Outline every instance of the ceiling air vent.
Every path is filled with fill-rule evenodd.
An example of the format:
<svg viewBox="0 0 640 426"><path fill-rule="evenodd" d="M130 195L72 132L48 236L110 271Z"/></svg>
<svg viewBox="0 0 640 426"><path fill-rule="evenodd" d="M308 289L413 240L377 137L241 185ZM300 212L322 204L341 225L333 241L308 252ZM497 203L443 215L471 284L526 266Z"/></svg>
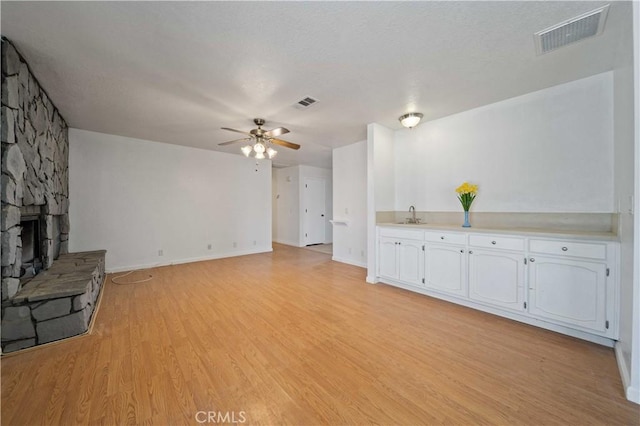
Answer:
<svg viewBox="0 0 640 426"><path fill-rule="evenodd" d="M536 50L538 55L544 54L559 48L602 33L608 12L609 4L600 8L591 11L543 30L539 32L535 33Z"/></svg>
<svg viewBox="0 0 640 426"><path fill-rule="evenodd" d="M318 102L318 100L310 97L306 97L301 100L297 102L294 106L299 109L305 109Z"/></svg>

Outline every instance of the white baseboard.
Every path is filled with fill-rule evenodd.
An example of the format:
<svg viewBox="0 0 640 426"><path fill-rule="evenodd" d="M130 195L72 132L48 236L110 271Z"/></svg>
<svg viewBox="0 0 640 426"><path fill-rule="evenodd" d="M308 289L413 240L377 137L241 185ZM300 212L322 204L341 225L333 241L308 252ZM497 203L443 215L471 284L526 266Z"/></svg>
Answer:
<svg viewBox="0 0 640 426"><path fill-rule="evenodd" d="M127 265L115 267L106 267L106 273L115 273L136 270L148 269L156 267L196 262L232 257L271 252L274 250L270 247L264 247L266 248L247 250L241 250L214 254L212 255L177 259L154 263Z"/></svg>
<svg viewBox="0 0 640 426"><path fill-rule="evenodd" d="M628 388L629 390L630 380L630 374L628 366L624 357L620 342L619 341L615 343L614 349L615 355L624 390L625 390L625 395Z"/></svg>
<svg viewBox="0 0 640 426"><path fill-rule="evenodd" d="M293 241L277 239L274 239L273 242L276 243L292 246L297 247L304 247L300 245L298 241Z"/></svg>
<svg viewBox="0 0 640 426"><path fill-rule="evenodd" d="M344 258L333 256L332 259L334 261L351 265L363 268L367 267L366 263L351 259Z"/></svg>
<svg viewBox="0 0 640 426"><path fill-rule="evenodd" d="M631 386L631 377L629 367L630 367L627 363L622 351L620 342L616 342L614 349L617 362L626 398L630 401L640 405L640 390Z"/></svg>
<svg viewBox="0 0 640 426"><path fill-rule="evenodd" d="M155 263L127 265L115 267L111 267L105 266L105 273L115 273L131 271L135 271L148 269L161 266L166 266L172 263L166 263L159 262Z"/></svg>

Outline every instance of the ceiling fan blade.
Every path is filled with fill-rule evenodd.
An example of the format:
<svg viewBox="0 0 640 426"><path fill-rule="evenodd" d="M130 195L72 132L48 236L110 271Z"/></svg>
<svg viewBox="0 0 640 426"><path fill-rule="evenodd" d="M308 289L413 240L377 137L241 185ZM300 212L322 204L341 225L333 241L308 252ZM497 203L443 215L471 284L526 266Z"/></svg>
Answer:
<svg viewBox="0 0 640 426"><path fill-rule="evenodd" d="M231 144L242 141L247 141L251 139L252 138L240 138L242 139L238 139L225 142L217 144L220 146L230 145Z"/></svg>
<svg viewBox="0 0 640 426"><path fill-rule="evenodd" d="M249 136L251 136L251 134L250 133L238 130L224 127L221 128L221 129L235 132L245 134Z"/></svg>
<svg viewBox="0 0 640 426"><path fill-rule="evenodd" d="M289 130L283 127L279 127L271 130L264 133L264 135L271 138L279 136L290 132Z"/></svg>
<svg viewBox="0 0 640 426"><path fill-rule="evenodd" d="M300 145L286 141L278 139L271 139L270 142L274 144L297 150L300 148Z"/></svg>

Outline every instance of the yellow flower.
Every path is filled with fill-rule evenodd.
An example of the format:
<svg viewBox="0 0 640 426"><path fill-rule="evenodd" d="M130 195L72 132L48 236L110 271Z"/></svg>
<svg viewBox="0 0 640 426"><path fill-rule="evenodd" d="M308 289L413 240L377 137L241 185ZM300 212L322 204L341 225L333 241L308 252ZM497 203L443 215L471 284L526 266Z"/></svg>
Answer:
<svg viewBox="0 0 640 426"><path fill-rule="evenodd" d="M469 211L470 207L472 203L476 197L478 188L478 185L470 184L467 182L465 182L457 188L455 189L458 194L458 198L462 205L465 211Z"/></svg>
<svg viewBox="0 0 640 426"><path fill-rule="evenodd" d="M469 182L464 182L464 183L457 188L456 187L456 192L460 194L465 194L470 193L474 194L477 193L478 187L478 185L474 185L467 183Z"/></svg>

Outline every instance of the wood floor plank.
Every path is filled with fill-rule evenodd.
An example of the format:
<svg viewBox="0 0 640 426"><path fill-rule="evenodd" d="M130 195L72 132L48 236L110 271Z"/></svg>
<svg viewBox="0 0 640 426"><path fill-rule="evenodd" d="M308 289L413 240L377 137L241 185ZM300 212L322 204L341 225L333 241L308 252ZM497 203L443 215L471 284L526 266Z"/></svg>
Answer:
<svg viewBox="0 0 640 426"><path fill-rule="evenodd" d="M640 408L625 400L613 351L608 348L385 285L366 285L364 269L331 261L328 254L274 244L274 252L166 267L131 274L125 279L132 281L153 275L151 282L121 285L107 281L92 335L1 358L2 425L54 425L197 424L196 412L238 416L242 412L247 424L500 424L534 425L545 424L640 425Z"/></svg>

